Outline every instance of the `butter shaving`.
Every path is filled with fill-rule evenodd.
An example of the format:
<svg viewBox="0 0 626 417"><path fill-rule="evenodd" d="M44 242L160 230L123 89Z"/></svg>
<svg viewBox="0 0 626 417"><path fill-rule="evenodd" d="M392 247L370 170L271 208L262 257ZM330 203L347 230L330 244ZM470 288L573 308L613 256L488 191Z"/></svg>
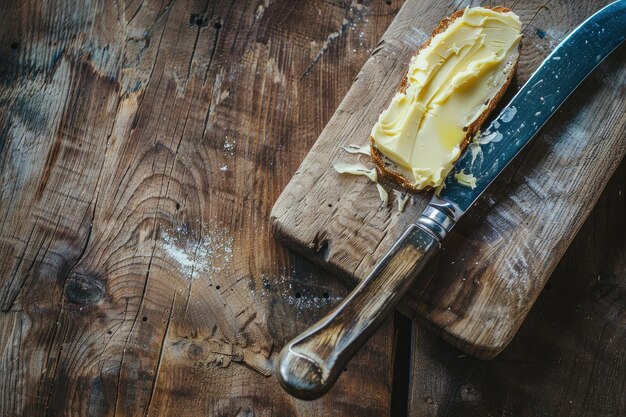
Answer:
<svg viewBox="0 0 626 417"><path fill-rule="evenodd" d="M513 119L517 112L517 108L513 106L514 107L508 107L503 110L500 116L500 120L504 123L508 123L513 120Z"/></svg>
<svg viewBox="0 0 626 417"><path fill-rule="evenodd" d="M503 137L501 133L499 132L485 132L475 136L473 140L473 142L478 144L483 145L493 142L499 142Z"/></svg>
<svg viewBox="0 0 626 417"><path fill-rule="evenodd" d="M333 164L333 167L337 172L355 175L360 175L365 176L375 183L379 194L380 199L385 207L387 206L389 202L388 193L383 186L378 183L378 176L376 168L368 169L361 164L351 164L343 162L337 162Z"/></svg>
<svg viewBox="0 0 626 417"><path fill-rule="evenodd" d="M370 147L369 145L361 146L354 144L350 144L347 146L341 146L340 148L349 153L354 154L361 154L370 156Z"/></svg>
<svg viewBox="0 0 626 417"><path fill-rule="evenodd" d="M467 174L463 171L456 173L454 176L458 183L464 186L468 187L472 189L476 188L476 182L477 180L471 173Z"/></svg>
<svg viewBox="0 0 626 417"><path fill-rule="evenodd" d="M482 151L479 144L475 142L472 142L468 147L471 153L472 158L471 161L472 166L476 160L478 156L482 154Z"/></svg>
<svg viewBox="0 0 626 417"><path fill-rule="evenodd" d="M378 183L376 183L376 186L380 197L384 207L385 207L388 205L389 201L388 196L388 192Z"/></svg>
<svg viewBox="0 0 626 417"><path fill-rule="evenodd" d="M396 195L396 199L398 208L398 212L403 212L405 207L407 203L410 199L410 195L397 191L395 191Z"/></svg>
<svg viewBox="0 0 626 417"><path fill-rule="evenodd" d="M444 182L443 180L440 185L435 188L434 194L437 196L439 196L441 191L443 190L446 184L445 180Z"/></svg>
<svg viewBox="0 0 626 417"><path fill-rule="evenodd" d="M361 164L351 164L343 162L337 162L333 164L333 167L337 172L355 175L360 175L368 177L373 182L377 183L377 172L376 168L368 169Z"/></svg>

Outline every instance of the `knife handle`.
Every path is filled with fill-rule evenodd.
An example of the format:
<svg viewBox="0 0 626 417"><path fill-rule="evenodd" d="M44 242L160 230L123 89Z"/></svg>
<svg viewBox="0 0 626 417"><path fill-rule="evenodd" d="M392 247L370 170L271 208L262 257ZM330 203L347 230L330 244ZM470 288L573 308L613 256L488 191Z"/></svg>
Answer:
<svg viewBox="0 0 626 417"><path fill-rule="evenodd" d="M367 278L363 281L334 309L325 317L287 344L280 352L276 366L276 374L280 383L287 392L300 399L311 400L321 397L332 387L351 358L382 323L389 312L395 308L402 297L410 287L416 277L440 246L438 238L423 226L410 225L396 243L373 269Z"/></svg>

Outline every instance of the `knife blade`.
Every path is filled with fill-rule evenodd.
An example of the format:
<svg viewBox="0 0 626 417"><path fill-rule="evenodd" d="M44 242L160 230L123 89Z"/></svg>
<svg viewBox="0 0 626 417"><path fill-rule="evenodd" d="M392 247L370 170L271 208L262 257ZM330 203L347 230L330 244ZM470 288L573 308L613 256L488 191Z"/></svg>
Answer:
<svg viewBox="0 0 626 417"><path fill-rule="evenodd" d="M509 103L484 131L476 136L453 170L445 179L443 188L434 196L417 221L409 227L363 281L329 314L286 345L278 356L276 364L277 379L286 391L299 398L308 400L319 398L331 388L352 356L382 323L389 312L393 310L428 262L440 247L442 241L462 216L502 171L530 141L566 99L600 62L626 39L626 0L618 0L602 9L581 24L556 47ZM477 184L472 188L456 179L458 173L474 176Z"/></svg>
<svg viewBox="0 0 626 417"><path fill-rule="evenodd" d="M583 80L626 38L626 1L621 0L610 4L586 20L565 38L548 56L504 109L469 145L467 150L457 162L454 169L446 178L440 192L434 196L424 213L426 225L431 224L429 220L440 219L446 224L434 225L434 232L446 233L535 135ZM476 186L472 189L454 177L460 173L473 176L476 180ZM445 221L436 211L444 213L451 221Z"/></svg>

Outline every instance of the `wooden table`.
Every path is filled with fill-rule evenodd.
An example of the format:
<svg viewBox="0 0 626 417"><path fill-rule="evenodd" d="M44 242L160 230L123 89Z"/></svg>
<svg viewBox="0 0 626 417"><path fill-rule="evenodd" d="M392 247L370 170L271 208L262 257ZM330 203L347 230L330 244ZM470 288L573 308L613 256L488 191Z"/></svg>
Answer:
<svg viewBox="0 0 626 417"><path fill-rule="evenodd" d="M0 170L2 177L0 235L0 416L124 416L128 415L227 416L626 416L626 163L622 163L512 344L496 359L485 363L466 356L398 314L385 325L350 364L332 392L310 404L288 397L271 377L273 357L285 341L316 320L348 292L344 285L276 244L267 226L271 206L340 102L360 68L401 6L401 1L280 0L180 1L29 1L0 3ZM557 13L574 2L532 1L523 4L541 13Z"/></svg>

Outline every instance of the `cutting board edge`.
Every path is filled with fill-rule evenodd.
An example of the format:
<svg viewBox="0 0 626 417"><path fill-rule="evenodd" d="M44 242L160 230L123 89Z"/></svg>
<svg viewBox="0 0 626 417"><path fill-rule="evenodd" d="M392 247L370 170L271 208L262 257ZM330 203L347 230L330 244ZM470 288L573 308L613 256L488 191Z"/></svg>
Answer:
<svg viewBox="0 0 626 417"><path fill-rule="evenodd" d="M320 254L313 248L307 245L298 243L298 240L292 235L287 232L288 229L284 227L280 216L275 213L277 207L282 206L282 193L275 203L272 209L270 219L270 227L275 240L293 252L302 256L309 261L342 280L345 284L355 285L360 282L355 276L344 269L335 265Z"/></svg>
<svg viewBox="0 0 626 417"><path fill-rule="evenodd" d="M506 339L501 339L503 343L491 344L478 344L460 337L429 319L427 315L409 307L404 299L396 309L410 319L419 321L436 334L458 349L471 356L480 359L487 360L495 357L504 350L513 339L518 329L522 324L527 313L517 322L516 328ZM282 204L280 196L274 205L270 220L272 233L277 241L294 253L303 257L325 271L335 276L348 285L354 286L360 283L358 279L347 271L318 255L313 248L299 243L295 237L288 233L286 228L282 227L281 216L276 215L276 208Z"/></svg>

